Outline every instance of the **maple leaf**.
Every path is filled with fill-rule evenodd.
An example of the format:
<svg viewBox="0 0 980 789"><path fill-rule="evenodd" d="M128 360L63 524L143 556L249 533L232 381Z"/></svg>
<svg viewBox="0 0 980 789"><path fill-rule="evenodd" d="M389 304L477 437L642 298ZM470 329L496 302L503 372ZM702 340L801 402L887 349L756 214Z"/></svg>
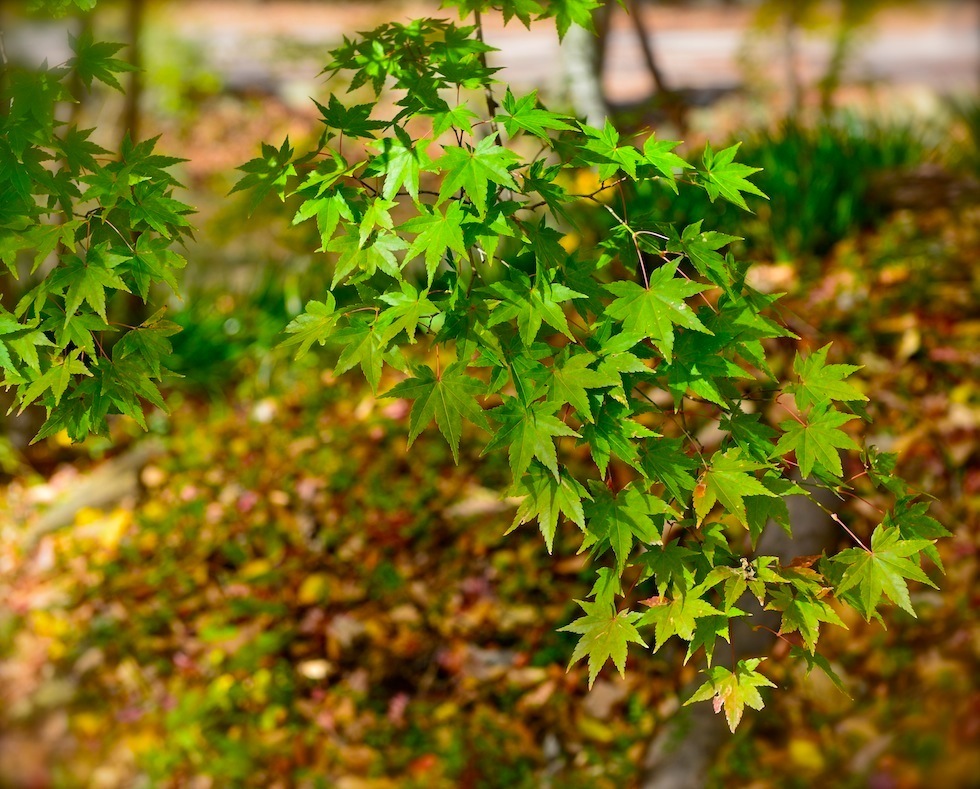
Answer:
<svg viewBox="0 0 980 789"><path fill-rule="evenodd" d="M48 369L29 384L20 394L19 409L18 413L23 413L25 408L40 397L46 392L50 391L55 407L59 404L74 374L92 375L80 360L81 349L75 349L66 357L58 357L54 359Z"/></svg>
<svg viewBox="0 0 980 789"><path fill-rule="evenodd" d="M533 343L542 324L546 323L570 339L575 339L560 304L575 299L584 298L584 294L572 290L565 285L549 282L544 276L538 277L534 285L524 274L516 273L517 281L501 281L492 284L486 291L492 298L501 300L500 304L494 307L487 325L492 327L516 318L519 332L526 347Z"/></svg>
<svg viewBox="0 0 980 789"><path fill-rule="evenodd" d="M506 397L504 404L491 411L493 418L501 423L482 454L508 445L511 470L515 478L520 478L528 468L532 459L537 457L558 479L559 473L554 437L563 436L579 437L579 434L553 415L558 407L557 403L540 402L524 405L518 398Z"/></svg>
<svg viewBox="0 0 980 789"><path fill-rule="evenodd" d="M462 226L464 215L461 205L456 201L447 206L444 214L437 208L432 208L430 213L424 213L407 221L397 229L404 232L418 234L409 246L405 256L406 262L423 254L429 283L430 285L437 269L447 253L451 251L466 256L467 248L463 234Z"/></svg>
<svg viewBox="0 0 980 789"><path fill-rule="evenodd" d="M743 615L745 613L738 609L730 608L725 614L703 616L696 619L694 628L684 660L685 665L699 648L704 648L706 663L710 667L712 663L714 651L719 639L731 644L730 625L729 621L731 617Z"/></svg>
<svg viewBox="0 0 980 789"><path fill-rule="evenodd" d="M355 282L369 277L379 269L397 281L401 279L401 264L396 256L397 252L404 250L409 246L397 235L390 232L376 234L370 242L362 246L357 237L352 233L337 237L328 246L329 251L339 253L331 284L331 290L355 271Z"/></svg>
<svg viewBox="0 0 980 789"><path fill-rule="evenodd" d="M113 269L101 264L105 262L119 262L114 260L105 260L90 250L88 260L84 261L73 255L66 266L58 272L55 281L59 286L67 282L67 290L65 294L65 321L71 320L84 300L105 322L106 318L106 288L130 292L129 288Z"/></svg>
<svg viewBox="0 0 980 789"><path fill-rule="evenodd" d="M359 365L373 392L377 391L381 375L385 345L378 327L375 322L369 322L361 316L353 316L350 325L336 332L330 337L330 341L345 346L333 370L337 376L356 366Z"/></svg>
<svg viewBox="0 0 980 789"><path fill-rule="evenodd" d="M127 358L131 354L141 358L145 366L153 376L160 377L162 372L161 363L170 357L173 349L168 338L180 332L180 327L172 322L162 319L167 309L163 308L145 321L139 326L125 333L118 343L112 349L112 360Z"/></svg>
<svg viewBox="0 0 980 789"><path fill-rule="evenodd" d="M523 492L524 496L508 534L519 526L536 518L550 554L552 552L554 539L559 518L562 514L585 531L586 525L582 500L592 498L581 484L572 477L565 473L556 478L535 461L531 463L518 488L518 493Z"/></svg>
<svg viewBox="0 0 980 789"><path fill-rule="evenodd" d="M655 133L649 136L644 143L643 152L644 163L651 166L665 176L667 185L675 194L679 193L676 181L676 174L692 167L688 162L671 151L681 143L672 141L657 140Z"/></svg>
<svg viewBox="0 0 980 789"><path fill-rule="evenodd" d="M290 322L285 329L285 333L294 335L284 341L283 345L300 345L294 358L298 359L307 353L314 342L318 342L322 346L331 335L340 316L336 311L336 302L332 293L328 293L324 302L312 300L306 304L305 311Z"/></svg>
<svg viewBox="0 0 980 789"><path fill-rule="evenodd" d="M378 325L382 330L382 338L385 343L389 342L402 331L405 331L410 344L416 343L415 334L421 318L437 315L438 310L428 297L428 290L419 291L407 282L401 282L401 293L387 293L380 296L380 300L392 306L380 313Z"/></svg>
<svg viewBox="0 0 980 789"><path fill-rule="evenodd" d="M705 327L691 308L683 300L705 290L707 286L673 277L678 265L676 260L662 266L649 276L649 286L645 288L632 281L618 281L606 285L606 289L617 297L606 310L608 315L622 321L625 332L632 335L650 338L661 352L669 365L671 361L674 338L673 326L678 325L711 335L711 331Z"/></svg>
<svg viewBox="0 0 980 789"><path fill-rule="evenodd" d="M592 353L580 353L572 356L563 355L550 370L551 376L548 398L561 404L570 404L587 421L592 421L593 416L587 392L591 389L620 385L621 381L620 376L608 370L596 370L589 368L597 359Z"/></svg>
<svg viewBox="0 0 980 789"><path fill-rule="evenodd" d="M870 551L855 548L843 551L832 558L831 563L842 565L846 567L836 588L837 596L846 595L855 600L857 609L870 621L883 595L914 617L915 613L911 604L906 579L914 580L936 588L934 583L910 557L916 556L933 543L928 540L920 539L903 539L898 527L879 525L872 534Z"/></svg>
<svg viewBox="0 0 980 789"><path fill-rule="evenodd" d="M582 550L608 542L613 551L620 574L625 566L635 540L644 545L659 544L661 540L660 527L664 516L679 518L679 514L658 497L644 492L631 485L614 495L604 484L593 481L591 485L594 500L585 507L588 527L586 537L582 545Z"/></svg>
<svg viewBox="0 0 980 789"><path fill-rule="evenodd" d="M613 603L616 596L622 596L623 592L622 587L622 580L620 576L613 568L607 567L600 567L597 571L597 578L588 596L594 598L595 603L609 604Z"/></svg>
<svg viewBox="0 0 980 789"><path fill-rule="evenodd" d="M866 401L867 397L844 379L861 368L855 365L837 364L826 364L827 357L831 343L802 359L797 352L793 367L794 371L800 378L800 383L789 386L794 395L798 409L805 409L812 405L828 404L832 400L848 402Z"/></svg>
<svg viewBox="0 0 980 789"><path fill-rule="evenodd" d="M537 97L537 90L517 99L508 87L502 102L503 113L496 116L495 121L503 123L508 135L513 137L517 131L522 130L545 140L549 139L547 130L571 130L575 128L567 122L571 119L566 116L541 109Z"/></svg>
<svg viewBox="0 0 980 789"><path fill-rule="evenodd" d="M734 448L723 453L716 453L712 458L710 467L702 474L694 492L694 505L699 525L704 520L716 502L720 502L725 509L736 516L743 525L748 525L744 500L748 496L762 496L773 497L777 495L767 488L751 472L768 467L765 465L746 458L740 449Z"/></svg>
<svg viewBox="0 0 980 789"><path fill-rule="evenodd" d="M435 164L446 173L438 197L437 204L441 204L462 189L477 209L481 218L486 216L488 195L491 184L508 188L517 191L518 187L509 169L518 162L517 154L496 144L496 133L483 138L475 147L447 146L443 155Z"/></svg>
<svg viewBox="0 0 980 789"><path fill-rule="evenodd" d="M642 473L643 469L639 456L639 449L632 439L637 438L657 438L659 434L629 418L630 408L614 400L607 400L598 414L593 424L586 424L582 429L582 437L589 445L592 457L603 477L613 456L629 464Z"/></svg>
<svg viewBox="0 0 980 789"><path fill-rule="evenodd" d="M94 42L91 30L86 30L76 38L69 33L69 43L76 54L64 65L72 70L87 88L91 88L93 80L97 80L121 92L125 91L114 74L137 71L137 67L123 60L111 57L125 45L105 42Z"/></svg>
<svg viewBox="0 0 980 789"><path fill-rule="evenodd" d="M326 107L313 100L320 111L322 123L329 128L338 130L346 136L354 138L363 137L374 138L373 132L386 126L386 122L370 120L370 114L374 108L374 104L365 104L348 107L342 104L332 93Z"/></svg>
<svg viewBox="0 0 980 789"><path fill-rule="evenodd" d="M700 274L729 293L732 277L731 268L725 258L717 250L741 238L713 231L702 231L703 219L683 229L680 239L671 240L667 246L668 251L685 254Z"/></svg>
<svg viewBox="0 0 980 789"><path fill-rule="evenodd" d="M641 581L653 576L659 589L665 590L673 585L682 591L686 591L693 585L695 552L672 541L665 545L652 546L642 554L639 561L645 569Z"/></svg>
<svg viewBox="0 0 980 789"><path fill-rule="evenodd" d="M703 156L703 185L710 199L714 201L719 195L743 209L748 211L748 207L742 195L743 192L766 198L765 194L746 178L762 169L734 162L733 159L742 143L738 143L715 154L710 145L706 145Z"/></svg>
<svg viewBox="0 0 980 789"><path fill-rule="evenodd" d="M691 641L694 637L697 620L701 618L724 614L692 591L670 599L665 597L653 598L651 607L642 615L640 626L655 624L655 643L654 652L658 651L669 638L675 635L686 641Z"/></svg>
<svg viewBox="0 0 980 789"><path fill-rule="evenodd" d="M896 503L892 511L887 513L882 522L885 527L897 527L903 539L923 539L932 541L938 538L950 536L951 532L935 519L928 515L929 503L925 502L916 502L914 497L902 496ZM944 566L936 546L930 542L928 546L924 547L923 552L941 571L945 572Z"/></svg>
<svg viewBox="0 0 980 789"><path fill-rule="evenodd" d="M791 451L795 451L801 475L804 479L809 477L814 469L827 472L838 478L844 473L838 449L860 449L854 439L838 428L842 425L857 418L855 415L844 414L823 404L814 408L806 417L799 420L791 419L784 421L780 426L784 431L774 450L776 454L784 455Z"/></svg>
<svg viewBox="0 0 980 789"><path fill-rule="evenodd" d="M759 691L759 687L777 687L769 679L755 670L764 658L754 658L738 661L734 673L721 666L712 667L705 672L709 679L685 702L685 706L692 703L713 699L715 712L719 712L724 708L728 724L733 734L741 720L746 706L758 710L763 709L764 703Z"/></svg>
<svg viewBox="0 0 980 789"><path fill-rule="evenodd" d="M440 431L451 448L455 462L459 463L459 449L463 418L485 429L490 429L482 408L476 398L485 393L487 387L480 381L465 374L465 365L457 362L438 375L426 364L415 369L415 377L402 381L386 393L384 397L401 397L414 401L410 415L409 445L411 445L421 432L434 419Z"/></svg>
<svg viewBox="0 0 980 789"><path fill-rule="evenodd" d="M598 177L601 182L613 177L620 169L627 174L634 180L637 175L637 166L643 162L643 157L637 149L631 145L619 146L620 134L608 118L603 128L599 129L583 124L581 129L588 139L579 153L586 162L598 164Z"/></svg>
<svg viewBox="0 0 980 789"><path fill-rule="evenodd" d="M640 454L640 462L645 476L661 482L677 501L683 503L687 501L697 482L690 470L698 468L698 461L684 453L684 443L682 439L661 438L655 442L643 442Z"/></svg>
<svg viewBox="0 0 980 789"><path fill-rule="evenodd" d="M430 161L425 152L425 139L415 143L404 129L396 126L394 130L396 135L394 139L387 137L375 143L381 150L380 156L376 158L375 163L385 177L382 195L385 199L394 199L403 186L414 200L418 200L421 171L429 165Z"/></svg>
<svg viewBox="0 0 980 789"><path fill-rule="evenodd" d="M246 174L234 185L229 194L250 189L247 205L247 215L251 216L257 206L274 189L282 201L285 199L286 186L290 177L296 176L295 167L292 162L293 150L287 137L279 149L265 143L261 145L262 155L236 168Z"/></svg>
<svg viewBox="0 0 980 789"><path fill-rule="evenodd" d="M819 634L819 623L824 622L847 628L844 623L830 604L811 593L793 590L784 586L776 589L772 594L771 600L766 606L766 610L781 611L782 617L779 634L799 632L809 652L814 653Z"/></svg>
<svg viewBox="0 0 980 789"><path fill-rule="evenodd" d="M577 643L569 662L569 668L584 657L588 656L589 684L591 689L599 670L611 658L622 677L625 673L625 666L628 642L646 646L636 628L636 622L641 618L641 613L625 611L616 612L612 603L575 600L586 614L558 630L583 636Z"/></svg>

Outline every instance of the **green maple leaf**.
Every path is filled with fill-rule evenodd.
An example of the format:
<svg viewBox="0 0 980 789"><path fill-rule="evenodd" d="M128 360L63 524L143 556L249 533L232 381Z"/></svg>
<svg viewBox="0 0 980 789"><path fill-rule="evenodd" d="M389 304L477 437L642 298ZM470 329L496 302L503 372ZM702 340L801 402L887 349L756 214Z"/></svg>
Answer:
<svg viewBox="0 0 980 789"><path fill-rule="evenodd" d="M729 291L732 278L732 271L726 259L717 250L741 238L713 231L702 231L703 219L684 228L680 239L670 241L667 247L668 251L685 254L700 274L715 284Z"/></svg>
<svg viewBox="0 0 980 789"><path fill-rule="evenodd" d="M794 394L797 408L804 409L812 405L829 404L833 400L848 402L865 401L869 399L853 386L843 380L861 368L853 365L839 364L826 364L830 343L803 359L797 354L794 361L794 371L800 378L800 383L789 387Z"/></svg>
<svg viewBox="0 0 980 789"><path fill-rule="evenodd" d="M501 303L494 307L487 325L491 327L516 319L520 336L526 347L533 343L542 324L546 323L570 339L575 339L561 305L568 301L585 296L561 284L549 282L544 276L538 277L533 285L528 277L518 272L514 274L518 281L502 281L494 283L484 291L493 299L499 299Z"/></svg>
<svg viewBox="0 0 980 789"><path fill-rule="evenodd" d="M676 403L689 391L726 409L730 408L729 399L737 397L738 392L729 379L751 379L751 375L730 358L731 352L727 337L687 332L678 336L674 358L666 371L668 387L674 395Z"/></svg>
<svg viewBox="0 0 980 789"><path fill-rule="evenodd" d="M779 610L782 614L780 634L799 632L809 652L814 653L819 634L819 626L821 621L847 628L846 626L829 603L809 592L795 591L785 586L777 588L772 594L770 601L766 606L766 610Z"/></svg>
<svg viewBox="0 0 980 789"><path fill-rule="evenodd" d="M598 176L601 182L613 177L619 169L635 180L637 176L637 166L643 162L643 155L632 145L619 146L620 134L608 118L603 128L599 129L583 124L582 129L588 140L580 150L580 154L587 163L598 164Z"/></svg>
<svg viewBox="0 0 980 789"><path fill-rule="evenodd" d="M554 539L560 514L577 524L584 532L586 525L582 499L592 500L586 489L572 477L567 474L561 474L557 479L542 466L532 462L518 487L518 495L524 495L508 534L519 526L533 519L537 520L549 552L552 552Z"/></svg>
<svg viewBox="0 0 980 789"><path fill-rule="evenodd" d="M47 371L35 379L24 389L20 391L19 413L23 413L25 408L40 397L46 392L50 391L55 407L59 404L74 374L91 375L91 373L80 360L81 349L75 349L66 357L58 357L53 360Z"/></svg>
<svg viewBox="0 0 980 789"><path fill-rule="evenodd" d="M274 146L263 143L261 147L262 155L238 167L245 174L234 186L228 194L250 189L247 205L247 216L251 215L262 200L274 189L282 201L285 199L286 187L289 179L297 174L292 161L293 151L287 137L278 151Z"/></svg>
<svg viewBox="0 0 980 789"><path fill-rule="evenodd" d="M167 309L163 308L145 321L138 327L126 332L112 350L112 360L121 360L133 355L141 359L145 368L154 376L159 378L162 372L161 363L166 361L172 355L172 347L168 338L180 332L180 327L175 323L162 319Z"/></svg>
<svg viewBox="0 0 980 789"><path fill-rule="evenodd" d="M376 392L380 379L384 360L385 344L378 326L374 321L370 322L361 316L353 316L350 325L336 332L330 337L331 341L344 346L334 369L335 375L340 375L357 365L359 365L373 392Z"/></svg>
<svg viewBox="0 0 980 789"><path fill-rule="evenodd" d="M711 335L711 331L707 329L684 299L706 290L707 286L673 277L679 263L673 261L662 266L650 275L648 289L630 281L620 281L607 284L605 288L617 297L606 310L607 315L622 321L624 329L628 334L650 338L670 364L674 342L674 324Z"/></svg>
<svg viewBox="0 0 980 789"><path fill-rule="evenodd" d="M589 445L592 456L601 474L605 476L608 465L613 456L629 464L642 473L643 469L639 456L639 449L632 439L639 438L657 438L659 434L628 418L631 409L619 402L610 399L604 403L593 424L586 424L582 429L582 437Z"/></svg>
<svg viewBox="0 0 980 789"><path fill-rule="evenodd" d="M125 45L102 42L94 42L92 32L86 29L77 39L69 33L69 42L76 55L66 63L66 67L72 70L87 88L91 88L93 80L97 80L123 93L125 91L114 74L136 71L136 67L126 61L112 57Z"/></svg>
<svg viewBox="0 0 980 789"><path fill-rule="evenodd" d="M910 557L916 556L932 544L929 540L902 538L899 528L881 525L872 533L871 550L848 549L836 555L831 561L846 567L836 588L837 596L846 595L855 600L857 609L870 621L883 595L915 617L905 578L936 587L922 570Z"/></svg>
<svg viewBox="0 0 980 789"><path fill-rule="evenodd" d="M105 322L106 318L106 289L129 291L128 287L115 271L100 264L102 260L90 250L90 261L83 261L73 255L66 266L58 272L57 280L58 284L67 283L67 289L65 295L65 322L70 321L84 300Z"/></svg>
<svg viewBox="0 0 980 789"><path fill-rule="evenodd" d="M597 578L588 596L593 597L595 602L601 604L612 604L617 596L623 596L621 576L612 568L608 567L600 567L597 571Z"/></svg>
<svg viewBox="0 0 980 789"><path fill-rule="evenodd" d="M747 459L740 449L734 448L723 453L716 453L712 458L710 467L703 473L695 489L693 498L695 510L699 524L704 520L716 502L720 502L725 509L736 516L743 525L748 525L744 498L748 496L762 496L773 497L777 495L767 488L751 472L764 468L767 465Z"/></svg>
<svg viewBox="0 0 980 789"><path fill-rule="evenodd" d="M341 187L331 193L306 200L300 207L292 221L294 225L315 216L318 230L321 238L321 246L319 251L325 251L328 247L341 220L353 223L356 219L351 205L356 195L345 188Z"/></svg>
<svg viewBox="0 0 980 789"><path fill-rule="evenodd" d="M600 0L548 0L542 13L536 18L541 19L555 17L559 40L562 40L573 23L589 31L594 32L592 12L601 6Z"/></svg>
<svg viewBox="0 0 980 789"><path fill-rule="evenodd" d="M496 134L491 134L483 139L474 147L447 146L443 155L435 164L446 173L438 197L437 204L441 204L462 189L477 209L481 218L486 216L488 195L491 184L519 191L510 170L519 160L517 154L496 144Z"/></svg>
<svg viewBox="0 0 980 789"><path fill-rule="evenodd" d="M791 451L795 451L800 472L804 479L809 477L814 469L826 472L838 478L844 474L838 449L860 449L854 439L838 428L842 425L857 418L855 415L844 414L825 405L815 407L805 418L805 421L792 419L784 421L780 426L784 431L775 448L775 454L784 455Z"/></svg>
<svg viewBox="0 0 980 789"><path fill-rule="evenodd" d="M326 107L313 100L321 112L323 124L329 128L338 130L346 136L354 138L363 137L374 138L373 132L386 126L386 122L370 120L370 115L375 105L371 104L356 105L349 107L342 104L332 93Z"/></svg>
<svg viewBox="0 0 980 789"><path fill-rule="evenodd" d="M409 446L433 420L451 448L455 462L459 463L459 449L463 419L489 431L489 425L476 397L485 394L486 388L482 382L465 374L465 365L457 362L438 375L429 366L423 365L415 369L416 376L401 382L386 393L384 397L399 397L414 400L410 416Z"/></svg>
<svg viewBox="0 0 980 789"><path fill-rule="evenodd" d="M642 615L640 626L655 624L655 644L654 651L658 651L668 639L675 635L686 641L691 641L694 637L697 622L700 618L719 615L724 613L697 595L693 590L671 599L665 597L653 598L651 607Z"/></svg>
<svg viewBox="0 0 980 789"><path fill-rule="evenodd" d="M679 545L673 541L665 545L649 547L642 555L639 560L645 569L641 581L653 576L659 589L666 589L673 585L682 591L689 589L693 584L695 551Z"/></svg>
<svg viewBox="0 0 980 789"><path fill-rule="evenodd" d="M765 198L765 194L746 178L762 169L734 162L733 159L741 144L739 143L716 153L713 151L710 145L706 145L703 157L703 185L710 199L714 201L719 195L743 209L749 209L741 193L753 194Z"/></svg>
<svg viewBox="0 0 980 789"><path fill-rule="evenodd" d="M409 247L405 257L407 262L423 254L430 285L438 267L448 252L455 252L464 257L467 252L467 246L464 239L462 225L465 214L461 206L457 201L448 205L443 215L438 208L432 208L430 213L424 213L407 221L399 227L399 231L417 234Z"/></svg>
<svg viewBox="0 0 980 789"><path fill-rule="evenodd" d="M666 489L679 503L687 502L697 483L691 470L698 468L698 461L685 453L683 439L662 438L654 442L644 442L641 448L640 459L644 475L662 483Z"/></svg>
<svg viewBox="0 0 980 789"><path fill-rule="evenodd" d="M401 264L396 256L397 252L404 250L409 246L398 235L388 232L376 234L366 245L362 246L357 236L351 233L335 238L328 247L329 251L339 253L331 284L331 290L356 270L355 280L360 280L371 276L379 269L397 281L401 279Z"/></svg>
<svg viewBox="0 0 980 789"><path fill-rule="evenodd" d="M484 454L504 446L509 446L510 467L515 478L520 478L528 468L532 458L536 458L558 478L559 472L554 437L562 436L579 437L579 434L553 415L558 407L557 403L537 402L525 406L518 398L506 397L504 404L491 411L493 418L501 424L484 450Z"/></svg>
<svg viewBox="0 0 980 789"><path fill-rule="evenodd" d="M622 677L625 673L627 646L630 642L646 646L636 628L636 623L642 614L626 611L616 612L615 607L610 603L575 600L586 615L559 629L560 631L576 633L582 636L576 645L569 663L569 668L584 657L588 656L589 684L591 689L599 670L611 658Z"/></svg>
<svg viewBox="0 0 980 789"><path fill-rule="evenodd" d="M396 138L385 138L376 144L382 152L376 159L382 166L385 179L382 195L385 199L394 199L403 186L414 200L418 200L421 171L429 165L430 161L425 152L426 139L415 143L404 129L395 126Z"/></svg>
<svg viewBox="0 0 980 789"><path fill-rule="evenodd" d="M411 344L416 343L415 334L421 318L437 315L439 310L428 298L428 290L419 291L407 282L401 282L401 293L388 293L381 295L380 299L391 306L379 315L379 326L382 330L383 341L387 343L403 330Z"/></svg>
<svg viewBox="0 0 980 789"><path fill-rule="evenodd" d="M569 117L541 109L538 102L537 90L517 99L508 87L502 102L503 113L496 116L495 121L503 123L508 135L513 137L520 129L545 140L549 139L548 130L572 130L574 127L568 123Z"/></svg>
<svg viewBox="0 0 980 789"><path fill-rule="evenodd" d="M328 293L324 302L312 300L306 304L305 311L290 322L285 329L286 334L294 335L284 341L283 345L300 345L294 358L298 359L307 353L314 342L318 342L322 347L332 334L340 317L336 310L336 302L332 293Z"/></svg>
<svg viewBox="0 0 980 789"><path fill-rule="evenodd" d="M923 539L931 541L943 537L950 536L951 532L935 519L928 515L929 504L925 502L915 502L914 497L904 496L896 502L893 510L886 514L882 522L885 527L897 527L903 539ZM945 572L944 566L936 546L931 543L922 551L941 571Z"/></svg>
<svg viewBox="0 0 980 789"><path fill-rule="evenodd" d="M745 613L737 609L729 609L728 613L721 615L709 615L696 618L694 629L684 660L685 665L699 648L703 647L707 664L710 668L713 658L713 653L719 638L730 643L730 618Z"/></svg>
<svg viewBox="0 0 980 789"><path fill-rule="evenodd" d="M764 658L755 658L738 661L734 673L721 666L712 667L705 672L709 678L684 705L713 699L715 712L719 712L724 708L729 728L734 732L742 718L746 706L758 710L763 709L764 703L759 691L759 687L777 687L768 678L755 670Z"/></svg>
<svg viewBox="0 0 980 789"><path fill-rule="evenodd" d="M636 540L642 545L655 545L661 542L660 526L665 516L680 518L679 514L658 497L642 491L631 485L614 495L604 484L592 482L593 501L585 507L588 527L582 550L608 542L613 551L620 574Z"/></svg>
<svg viewBox="0 0 980 789"><path fill-rule="evenodd" d="M643 150L644 163L653 167L667 178L665 182L676 195L678 191L676 180L676 173L691 168L691 165L682 158L671 151L681 143L673 141L656 140L656 134L651 134L644 143Z"/></svg>
<svg viewBox="0 0 980 789"><path fill-rule="evenodd" d="M563 356L550 370L551 376L548 399L563 404L570 404L587 421L592 421L592 412L586 390L621 385L620 376L608 370L593 370L589 366L597 360L592 353L580 353L572 356Z"/></svg>
<svg viewBox="0 0 980 789"><path fill-rule="evenodd" d="M359 233L358 244L361 248L376 229L391 231L394 227L393 220L390 214L390 210L398 205L397 201L386 199L382 197L371 199L363 213L358 227Z"/></svg>

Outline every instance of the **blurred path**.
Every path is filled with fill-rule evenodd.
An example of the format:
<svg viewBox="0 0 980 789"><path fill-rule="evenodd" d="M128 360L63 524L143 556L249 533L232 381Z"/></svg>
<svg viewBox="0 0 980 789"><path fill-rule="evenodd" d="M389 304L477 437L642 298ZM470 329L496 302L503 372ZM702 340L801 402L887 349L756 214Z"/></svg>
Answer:
<svg viewBox="0 0 980 789"><path fill-rule="evenodd" d="M164 15L180 37L198 43L207 62L232 86L253 84L278 90L295 81L310 83L324 62L317 51L356 31L368 29L384 21L403 20L419 15L452 16L433 2L320 3L198 0L172 3ZM941 92L963 92L980 88L980 4L950 0L885 11L862 35L857 54L848 70L846 83L874 81L927 88ZM665 75L672 85L687 87L728 86L743 81L747 64L754 75L779 86L784 68L778 36L752 30L753 11L728 7L665 8L652 4L645 13ZM496 62L508 69L504 79L519 87L559 88L561 78L557 39L548 24L540 24L527 31L515 22L505 29L488 20L487 40L501 49ZM640 99L649 94L650 80L643 68L638 45L623 14L619 14L610 41L606 83L611 100L624 103ZM799 71L808 84L821 76L830 53L830 41L815 35L800 38ZM292 47L300 48L291 58L281 56Z"/></svg>

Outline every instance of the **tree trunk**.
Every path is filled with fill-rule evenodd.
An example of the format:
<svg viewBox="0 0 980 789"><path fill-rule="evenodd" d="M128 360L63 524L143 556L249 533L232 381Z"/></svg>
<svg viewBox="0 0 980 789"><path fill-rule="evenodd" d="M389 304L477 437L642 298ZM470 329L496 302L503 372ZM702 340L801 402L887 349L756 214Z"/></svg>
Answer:
<svg viewBox="0 0 980 789"><path fill-rule="evenodd" d="M588 124L599 127L603 126L609 113L603 90L597 38L593 33L576 25L572 25L564 37L561 48L569 100L575 115L584 119Z"/></svg>
<svg viewBox="0 0 980 789"><path fill-rule="evenodd" d="M644 761L644 777L640 784L641 789L703 789L708 772L722 747L730 735L723 715L714 713L711 704L700 703L680 709L653 740ZM787 501L793 532L791 539L779 525L770 522L759 540L757 551L758 555L775 555L785 566L795 557L819 554L834 547L838 534L835 523L825 511L802 496L795 496ZM750 616L734 619L732 627L732 646L737 659L765 655L772 647L775 635L762 629L754 629L749 623L762 624L777 632L781 614L773 611L763 613L756 599L748 594L737 603ZM813 496L832 513L839 507L840 501L827 491L819 490ZM687 689L686 696L693 692L693 687Z"/></svg>
<svg viewBox="0 0 980 789"><path fill-rule="evenodd" d="M145 0L129 0L127 8L127 35L129 42L129 62L136 70L130 73L129 85L125 97L125 105L123 115L123 130L134 143L139 139L141 122L141 103L143 88L143 63L142 36L145 14Z"/></svg>

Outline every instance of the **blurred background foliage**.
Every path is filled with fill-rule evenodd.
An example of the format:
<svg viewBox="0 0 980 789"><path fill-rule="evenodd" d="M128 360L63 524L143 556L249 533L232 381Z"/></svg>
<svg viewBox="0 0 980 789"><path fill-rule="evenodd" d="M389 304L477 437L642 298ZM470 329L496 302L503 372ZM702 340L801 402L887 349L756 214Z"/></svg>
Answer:
<svg viewBox="0 0 980 789"><path fill-rule="evenodd" d="M284 325L328 285L331 265L290 222L295 206L263 204L246 224L239 196L227 197L236 166L253 156L259 141L317 134L309 101L343 87L316 80L323 51L340 36L435 4L120 2L102 1L96 13L51 25L18 4L1 4L8 50L57 53L63 26L90 27L104 40L138 40L136 98L98 93L71 113L111 148L133 124L170 154L182 156L183 199L200 210L181 301L173 301L175 369L167 414L154 414L149 437L121 418L110 436L72 447L58 437L27 447L0 441L0 787L248 786L401 787L642 786L641 767L650 739L679 708L678 692L694 675L670 650L633 658L625 681L603 675L589 694L579 667L564 673L571 641L554 627L570 617L569 601L585 592L571 534L548 556L538 535L525 528L504 539L515 504L501 497L505 470L470 437L457 468L440 440L422 436L408 456L405 403L375 398L358 381L330 377L330 352L296 361L278 347ZM741 139L741 160L764 169L756 181L771 199L751 201L752 216L709 203L701 192L622 194L628 210L738 235L756 287L787 293L778 314L812 348L833 340L845 358L860 363L880 448L899 452L901 474L936 499L931 512L955 533L939 546L947 572L940 591L916 590L918 620L893 611L885 629L846 616L847 629L827 633L851 700L772 655L768 673L785 691L727 744L711 775L712 786L966 787L976 785L980 720L976 576L980 503L980 266L980 101L976 96L979 56L937 86L909 71L868 81L853 66L893 32L977 22L966 3L658 3L640 4L664 71L678 73L669 36L731 35L743 40L739 89L687 107L683 115L662 113L663 101L610 102L623 128L658 126L662 137L685 131L688 152ZM566 229L565 245L595 244L608 227L609 214L595 210ZM634 56L613 36L607 56L609 94L623 92ZM848 501L847 518L860 531L878 521L874 500ZM687 81L724 82L715 60L694 58ZM524 39L487 23L503 65ZM792 346L774 345L778 372L792 361ZM541 87L562 102L559 73Z"/></svg>

